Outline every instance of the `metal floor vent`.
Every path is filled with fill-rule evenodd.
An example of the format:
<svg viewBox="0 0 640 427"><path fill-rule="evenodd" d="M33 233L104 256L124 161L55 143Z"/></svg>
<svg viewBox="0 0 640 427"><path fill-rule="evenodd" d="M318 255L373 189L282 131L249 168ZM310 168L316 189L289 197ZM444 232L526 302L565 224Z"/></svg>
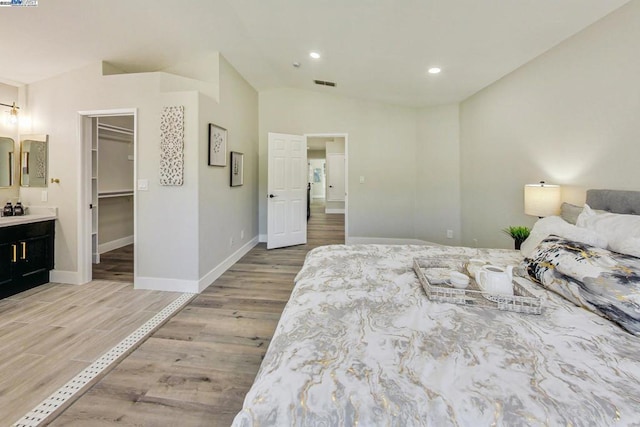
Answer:
<svg viewBox="0 0 640 427"><path fill-rule="evenodd" d="M185 293L180 296L152 318L86 368L15 423L13 427L37 427L52 414L64 405L70 402L68 401L128 352L148 336L158 327L193 298L197 294Z"/></svg>
<svg viewBox="0 0 640 427"><path fill-rule="evenodd" d="M334 82L318 80L314 80L314 83L318 85L333 87L336 87L336 83Z"/></svg>

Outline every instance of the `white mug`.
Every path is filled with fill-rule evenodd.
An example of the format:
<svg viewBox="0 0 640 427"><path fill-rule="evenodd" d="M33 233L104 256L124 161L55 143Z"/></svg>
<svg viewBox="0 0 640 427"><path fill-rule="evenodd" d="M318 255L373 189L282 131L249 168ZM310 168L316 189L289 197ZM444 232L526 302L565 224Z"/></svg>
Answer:
<svg viewBox="0 0 640 427"><path fill-rule="evenodd" d="M476 272L475 278L478 285L482 290L491 294L513 295L512 270L514 266L509 266L505 268L492 265L486 265Z"/></svg>

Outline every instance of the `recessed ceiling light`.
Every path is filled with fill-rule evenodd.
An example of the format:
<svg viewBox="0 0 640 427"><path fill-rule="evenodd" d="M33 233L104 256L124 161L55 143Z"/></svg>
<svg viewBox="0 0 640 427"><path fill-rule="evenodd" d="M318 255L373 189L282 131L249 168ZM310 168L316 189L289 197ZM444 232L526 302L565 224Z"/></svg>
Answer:
<svg viewBox="0 0 640 427"><path fill-rule="evenodd" d="M314 51L310 52L309 56L314 59L318 59L320 58L320 54L317 52Z"/></svg>
<svg viewBox="0 0 640 427"><path fill-rule="evenodd" d="M433 67L428 69L428 73L433 74L439 74L441 72L441 68L435 67Z"/></svg>

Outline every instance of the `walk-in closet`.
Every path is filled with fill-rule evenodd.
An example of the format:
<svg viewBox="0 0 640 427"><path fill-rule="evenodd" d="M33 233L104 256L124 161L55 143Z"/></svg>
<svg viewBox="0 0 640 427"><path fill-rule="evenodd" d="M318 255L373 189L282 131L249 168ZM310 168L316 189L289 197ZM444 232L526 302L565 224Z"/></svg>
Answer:
<svg viewBox="0 0 640 427"><path fill-rule="evenodd" d="M93 278L99 279L132 281L133 267L134 219L134 120L133 116L94 117L92 145L92 242Z"/></svg>

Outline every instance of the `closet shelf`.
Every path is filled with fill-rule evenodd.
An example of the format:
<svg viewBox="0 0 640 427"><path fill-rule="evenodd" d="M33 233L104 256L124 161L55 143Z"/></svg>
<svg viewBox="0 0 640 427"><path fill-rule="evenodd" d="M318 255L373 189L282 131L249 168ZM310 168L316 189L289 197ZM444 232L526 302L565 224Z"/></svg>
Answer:
<svg viewBox="0 0 640 427"><path fill-rule="evenodd" d="M118 190L102 191L98 192L98 198L106 198L121 197L131 196L135 195L133 189L125 189L123 190Z"/></svg>

